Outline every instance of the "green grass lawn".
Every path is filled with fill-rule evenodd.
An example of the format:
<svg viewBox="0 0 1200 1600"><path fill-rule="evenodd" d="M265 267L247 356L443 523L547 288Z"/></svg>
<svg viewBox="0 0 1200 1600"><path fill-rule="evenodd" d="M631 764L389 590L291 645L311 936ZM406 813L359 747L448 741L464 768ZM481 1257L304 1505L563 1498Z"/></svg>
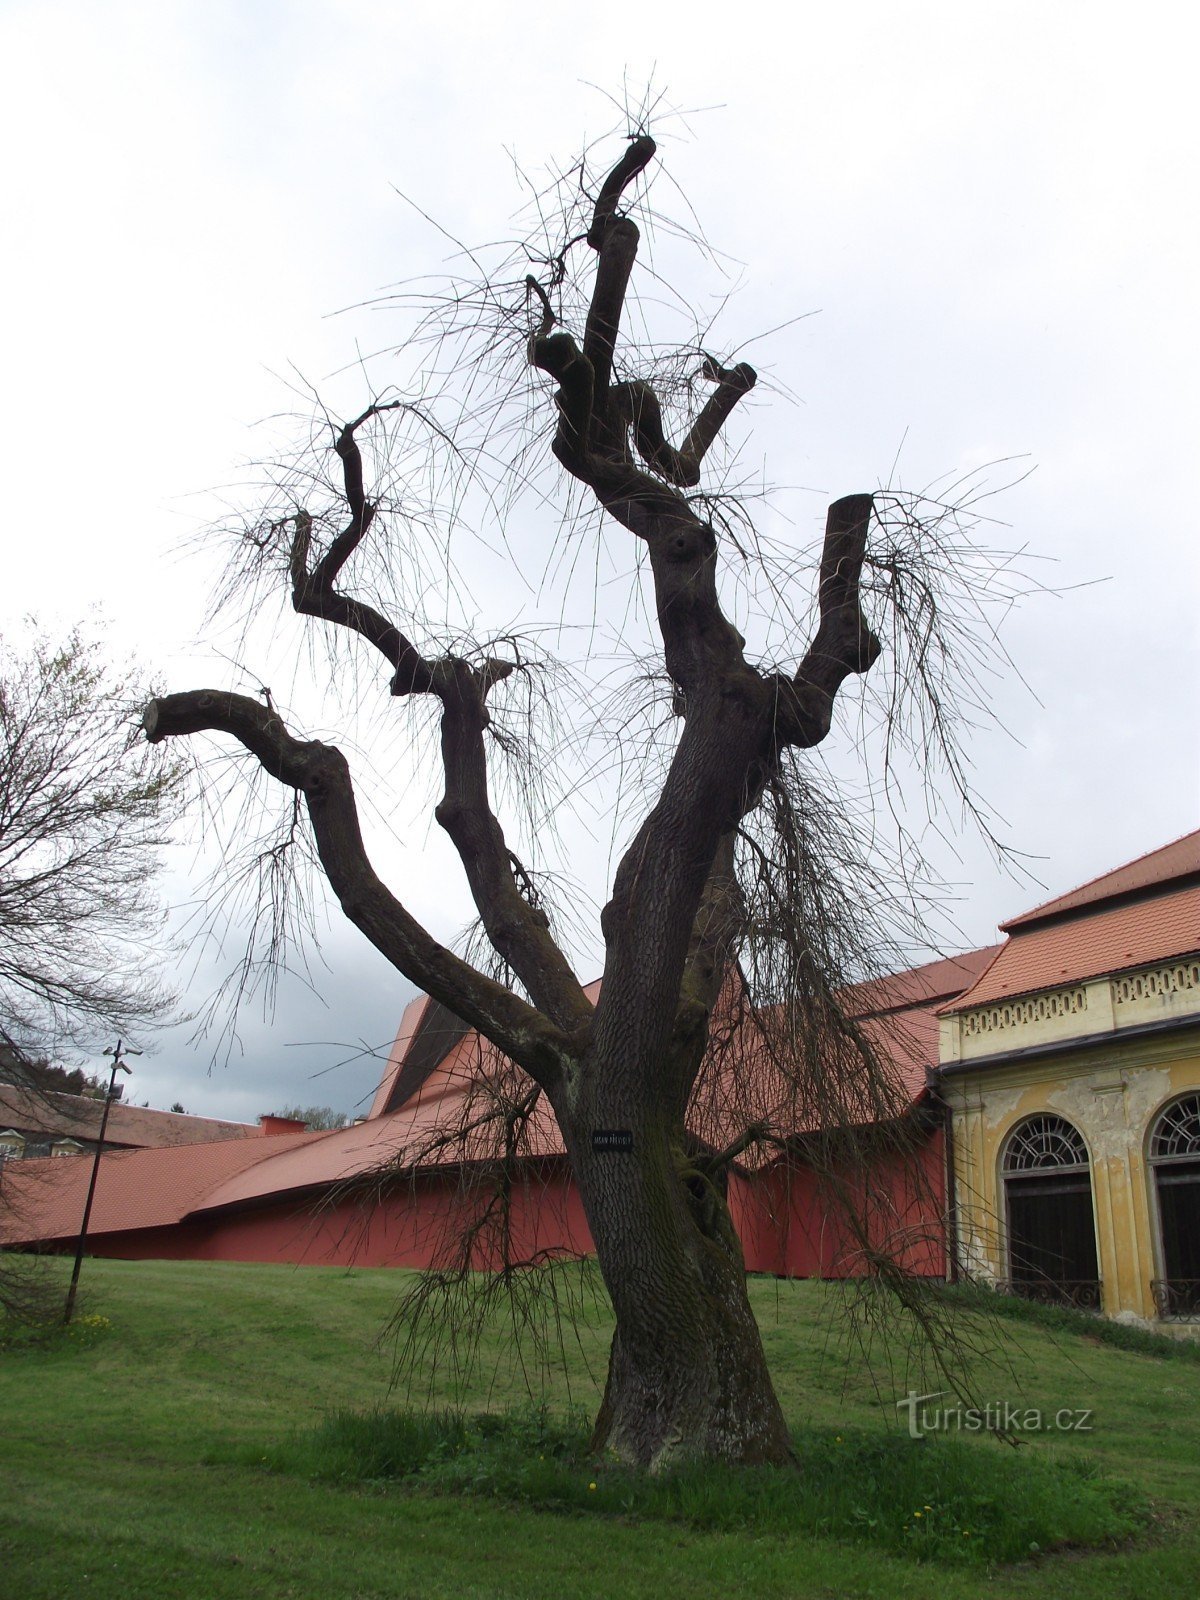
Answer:
<svg viewBox="0 0 1200 1600"><path fill-rule="evenodd" d="M503 1464L484 1472L446 1462L420 1487L306 1467L335 1414L408 1403L405 1392L388 1393L392 1357L377 1339L408 1277L400 1273L199 1263L87 1263L85 1311L109 1318L112 1327L49 1348L0 1351L0 1592L6 1599L288 1596L340 1600L411 1596L577 1597L882 1596L1189 1596L1200 1591L1200 1362L1114 1348L1090 1335L1004 1318L987 1330L996 1366L975 1365L973 1387L982 1399L1092 1412L1093 1432L1041 1436L1018 1451L986 1438L908 1442L893 1402L909 1387L937 1388L908 1366L903 1341L879 1339L870 1355L843 1339L839 1292L815 1284L756 1281L752 1288L772 1368L813 1479L853 1486L853 1468L831 1466L841 1446L875 1479L863 1518L918 1488L931 1513L953 1501L955 1474L1041 1472L1069 1485L1056 1463L1089 1463L1126 1484L1135 1535L1116 1549L1064 1550L991 1566L920 1558L913 1524L893 1549L728 1511L725 1527L712 1513L638 1498L602 1467L590 1470L569 1455L530 1499ZM424 1374L421 1399L496 1410L524 1399L508 1329L496 1327L468 1393L455 1393L444 1369ZM593 1406L609 1333L603 1305L593 1300L569 1372L570 1401ZM567 1381L559 1375L546 1398L566 1410ZM456 1476L476 1474L475 1494L456 1493Z"/></svg>

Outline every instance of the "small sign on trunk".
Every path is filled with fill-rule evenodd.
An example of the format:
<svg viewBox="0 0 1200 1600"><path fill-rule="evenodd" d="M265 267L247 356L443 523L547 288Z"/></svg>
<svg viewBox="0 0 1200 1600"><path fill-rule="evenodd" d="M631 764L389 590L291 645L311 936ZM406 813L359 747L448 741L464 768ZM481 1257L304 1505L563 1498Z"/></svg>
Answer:
<svg viewBox="0 0 1200 1600"><path fill-rule="evenodd" d="M633 1135L631 1130L621 1129L594 1130L591 1135L591 1144L594 1152L601 1153L632 1152L633 1148Z"/></svg>

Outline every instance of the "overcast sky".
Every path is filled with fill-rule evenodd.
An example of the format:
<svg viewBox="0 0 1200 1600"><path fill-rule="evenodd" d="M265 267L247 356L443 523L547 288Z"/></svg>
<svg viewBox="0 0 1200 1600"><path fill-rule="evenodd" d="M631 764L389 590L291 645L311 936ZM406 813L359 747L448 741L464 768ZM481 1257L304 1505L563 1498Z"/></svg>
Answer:
<svg viewBox="0 0 1200 1600"><path fill-rule="evenodd" d="M970 832L925 841L952 893L962 943L988 943L999 920L1197 826L1197 548L1192 481L1198 426L1194 76L1175 7L1018 4L619 4L550 13L484 4L5 1L0 7L0 122L5 158L3 421L9 464L0 629L34 611L51 628L99 612L162 687L233 686L278 669L203 625L212 559L180 556L179 542L239 498L244 462L264 454L262 419L292 407L298 373L346 413L364 394L346 363L402 337L398 312L330 316L423 272L444 270L451 247L419 211L471 243L502 237L523 197L515 171L567 160L652 82L665 98L653 127L666 169L722 255L683 285L703 312L732 287L721 336L763 369L763 389L736 420L739 462L782 488L773 516L812 550L829 499L900 479L910 488L1005 457L1035 471L996 501L992 542L1032 551L1054 596L1030 599L1003 635L1020 673L990 689L1009 734L985 726L971 746L976 785L1040 882L1007 877ZM132 1098L246 1119L291 1100L354 1109L378 1076L377 1060L338 1066L362 1044L386 1049L410 990L358 937L332 923L310 985L284 984L273 1022L252 1009L231 1058L175 1030L137 1064ZM412 820L433 788L394 737L376 762L401 788L383 865L412 909L448 940L467 919L467 901L436 828ZM219 953L205 945L178 968L194 1008L221 973ZM498 576L475 586L482 622L504 627L519 606ZM168 891L182 904L214 839L172 857ZM614 554L603 603L627 607L628 566ZM308 730L334 737L333 711L319 698ZM606 860L567 842L581 877ZM683 215L676 189L658 184L655 203Z"/></svg>

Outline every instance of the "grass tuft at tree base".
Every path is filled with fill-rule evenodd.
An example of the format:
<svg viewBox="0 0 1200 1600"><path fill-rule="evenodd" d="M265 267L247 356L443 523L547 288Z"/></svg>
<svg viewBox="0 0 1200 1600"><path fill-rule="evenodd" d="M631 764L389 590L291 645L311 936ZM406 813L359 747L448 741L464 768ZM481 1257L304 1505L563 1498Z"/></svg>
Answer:
<svg viewBox="0 0 1200 1600"><path fill-rule="evenodd" d="M794 1434L798 1470L733 1468L701 1463L652 1476L597 1457L589 1450L588 1426L580 1415L562 1419L545 1410L468 1415L461 1412L419 1413L378 1409L365 1412L339 1411L260 1458L269 1470L316 1480L445 1495L479 1496L539 1511L682 1523L697 1531L834 1538L921 1560L975 1564L1017 1561L1061 1548L1112 1548L1143 1531L1149 1514L1140 1496L1080 1458L1059 1459L1036 1448L986 1450L949 1438L911 1439L856 1430L809 1429Z"/></svg>

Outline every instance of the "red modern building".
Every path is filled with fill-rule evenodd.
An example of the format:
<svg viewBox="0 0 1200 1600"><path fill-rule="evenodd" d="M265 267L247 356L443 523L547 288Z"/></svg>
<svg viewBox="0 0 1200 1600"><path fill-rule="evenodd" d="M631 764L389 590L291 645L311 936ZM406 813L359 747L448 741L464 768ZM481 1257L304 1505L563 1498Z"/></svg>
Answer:
<svg viewBox="0 0 1200 1600"><path fill-rule="evenodd" d="M543 1100L521 1124L515 1159L500 1173L492 1137L497 1092L515 1105L531 1085L510 1063L497 1063L473 1032L429 996L419 996L407 1009L368 1118L332 1132L311 1132L265 1118L261 1135L161 1149L113 1150L103 1157L88 1236L91 1253L122 1258L206 1259L374 1266L448 1265L469 1234L471 1259L480 1268L496 1264L501 1249L519 1261L590 1252L591 1239L557 1126ZM846 1010L894 1065L897 1094L886 1131L865 1117L838 1148L810 1121L795 1094L775 1096L791 1121L767 1153L732 1161L726 1192L750 1270L792 1276L855 1274L876 1248L928 1274L944 1272L944 1112L932 1086L938 1061L938 1009L973 984L996 953L987 949L924 966L849 992ZM0 1242L10 1247L66 1250L77 1238L91 1162L26 1160L3 1172ZM698 1122L697 1146L719 1145L723 1085L713 1081L710 1125ZM765 1105L774 1092L769 1072L759 1072L758 1092ZM502 1248L495 1223L502 1213L508 1238ZM495 1204L496 1180L504 1186L503 1206ZM865 1232L847 1224L850 1217L864 1219Z"/></svg>

